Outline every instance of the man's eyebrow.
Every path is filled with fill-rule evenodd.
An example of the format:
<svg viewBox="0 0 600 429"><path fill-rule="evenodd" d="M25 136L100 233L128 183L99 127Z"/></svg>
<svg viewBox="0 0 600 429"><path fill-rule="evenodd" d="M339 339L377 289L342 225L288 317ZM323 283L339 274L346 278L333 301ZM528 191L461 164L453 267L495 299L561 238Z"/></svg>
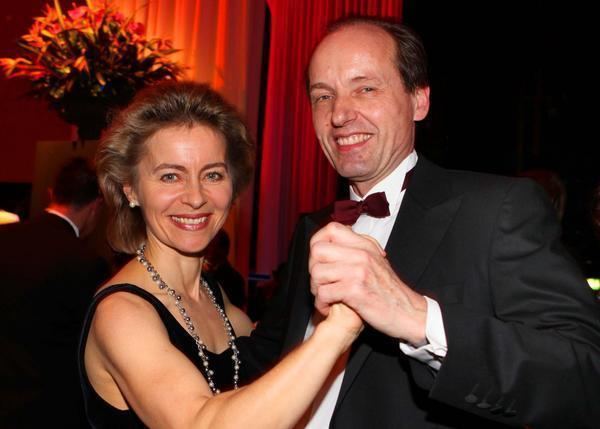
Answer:
<svg viewBox="0 0 600 429"><path fill-rule="evenodd" d="M370 82L378 82L381 80L378 78L374 77L370 77L362 75L360 75L351 79L352 84L353 83Z"/></svg>
<svg viewBox="0 0 600 429"><path fill-rule="evenodd" d="M310 85L309 91L316 90L314 89L319 89L332 90L331 86L328 85L322 82L317 82L317 83Z"/></svg>
<svg viewBox="0 0 600 429"><path fill-rule="evenodd" d="M371 77L363 75L359 75L350 79L350 82L355 84L365 82L376 82L374 83L380 82L380 79L375 77ZM311 85L309 89L309 92L320 89L328 90L333 91L332 87L325 83L321 82L318 82Z"/></svg>

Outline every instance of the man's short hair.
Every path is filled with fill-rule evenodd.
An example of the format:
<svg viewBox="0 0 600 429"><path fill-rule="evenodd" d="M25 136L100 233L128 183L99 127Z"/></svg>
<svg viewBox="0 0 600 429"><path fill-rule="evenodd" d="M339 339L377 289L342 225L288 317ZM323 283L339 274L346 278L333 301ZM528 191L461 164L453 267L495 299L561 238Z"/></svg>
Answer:
<svg viewBox="0 0 600 429"><path fill-rule="evenodd" d="M426 51L420 38L414 31L405 25L390 19L376 17L362 16L348 16L334 21L329 24L324 38L328 35L345 28L358 25L370 25L381 29L391 37L394 43L395 49L395 57L394 62L403 82L405 88L408 93L413 93L419 88L429 87L428 63ZM311 86L306 71L306 85L307 89Z"/></svg>
<svg viewBox="0 0 600 429"><path fill-rule="evenodd" d="M80 156L72 159L65 163L61 168L56 176L52 190L52 202L60 204L71 205L80 208L90 203L99 197L99 190L97 178L95 171L90 162Z"/></svg>

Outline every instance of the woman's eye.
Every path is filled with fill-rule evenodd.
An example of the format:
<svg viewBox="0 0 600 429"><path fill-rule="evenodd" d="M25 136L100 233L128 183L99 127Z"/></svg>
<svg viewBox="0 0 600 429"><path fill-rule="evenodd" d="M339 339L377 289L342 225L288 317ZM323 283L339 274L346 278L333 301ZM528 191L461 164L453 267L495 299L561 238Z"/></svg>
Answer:
<svg viewBox="0 0 600 429"><path fill-rule="evenodd" d="M177 180L178 178L176 174L174 173L168 173L161 176L160 180L164 182L173 182Z"/></svg>
<svg viewBox="0 0 600 429"><path fill-rule="evenodd" d="M223 174L220 172L214 171L210 171L212 172L208 172L205 177L210 181L212 181L214 182L222 180L224 178L224 174Z"/></svg>

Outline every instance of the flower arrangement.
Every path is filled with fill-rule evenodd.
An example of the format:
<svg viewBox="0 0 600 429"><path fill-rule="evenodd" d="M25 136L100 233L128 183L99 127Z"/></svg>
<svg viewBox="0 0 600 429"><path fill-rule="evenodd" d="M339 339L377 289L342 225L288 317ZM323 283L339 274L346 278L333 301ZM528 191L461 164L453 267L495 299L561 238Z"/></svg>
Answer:
<svg viewBox="0 0 600 429"><path fill-rule="evenodd" d="M175 79L182 73L182 68L168 57L175 52L170 41L156 38L146 39L144 25L125 17L112 6L109 0L104 0L96 5L90 0L86 0L86 5L80 6L74 5L64 14L58 0L54 0L54 7L46 4L44 16L36 17L28 32L20 38L18 45L23 51L22 56L15 58L0 58L0 66L8 78L23 77L32 81L32 95L46 99L67 122L78 124L78 108L71 108L74 103L80 105L95 102L109 108L126 104L138 89L165 79Z"/></svg>

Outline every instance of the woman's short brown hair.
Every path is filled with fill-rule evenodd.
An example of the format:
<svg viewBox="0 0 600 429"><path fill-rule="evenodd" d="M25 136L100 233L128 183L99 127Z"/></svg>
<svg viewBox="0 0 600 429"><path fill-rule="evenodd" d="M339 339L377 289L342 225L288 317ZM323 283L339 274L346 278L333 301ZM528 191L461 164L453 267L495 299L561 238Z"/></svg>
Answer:
<svg viewBox="0 0 600 429"><path fill-rule="evenodd" d="M138 164L145 153L147 141L158 131L170 127L204 125L222 134L226 143L226 161L232 178L234 199L251 180L254 166L254 148L245 126L235 109L207 85L191 82L166 82L145 89L139 92L129 106L118 114L107 131L99 146L96 159L99 184L109 211L108 236L109 243L116 251L133 254L146 238L145 224L140 210L129 208L127 199L123 192L123 185L135 185Z"/></svg>

